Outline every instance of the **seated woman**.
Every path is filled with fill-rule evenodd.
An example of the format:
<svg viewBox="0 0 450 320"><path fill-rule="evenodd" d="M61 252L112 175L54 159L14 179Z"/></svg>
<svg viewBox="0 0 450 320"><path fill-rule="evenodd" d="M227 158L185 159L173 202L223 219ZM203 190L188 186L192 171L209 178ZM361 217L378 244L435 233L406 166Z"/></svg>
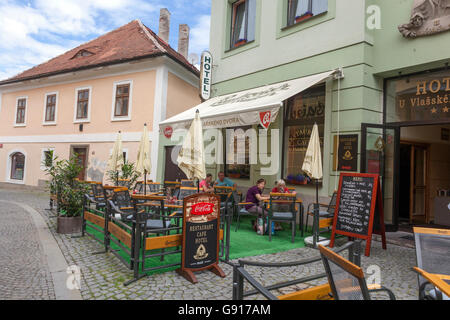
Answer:
<svg viewBox="0 0 450 320"><path fill-rule="evenodd" d="M265 184L266 183L265 179L259 179L256 185L250 188L247 192L246 198L246 202L252 203L245 206L246 210L251 213L257 213L260 215L266 215L267 211L264 210L259 204L260 201L269 200L269 197L265 196L262 195L262 191L264 190Z"/></svg>
<svg viewBox="0 0 450 320"><path fill-rule="evenodd" d="M212 180L212 174L208 173L205 179L201 181L199 185L200 189L200 191L205 192L214 192L214 188L211 186Z"/></svg>
<svg viewBox="0 0 450 320"><path fill-rule="evenodd" d="M291 192L287 187L286 188L286 184L284 180L280 179L281 180L277 181L276 185L272 190L271 192L274 193L291 193ZM296 193L296 191L293 191L292 193L295 195Z"/></svg>

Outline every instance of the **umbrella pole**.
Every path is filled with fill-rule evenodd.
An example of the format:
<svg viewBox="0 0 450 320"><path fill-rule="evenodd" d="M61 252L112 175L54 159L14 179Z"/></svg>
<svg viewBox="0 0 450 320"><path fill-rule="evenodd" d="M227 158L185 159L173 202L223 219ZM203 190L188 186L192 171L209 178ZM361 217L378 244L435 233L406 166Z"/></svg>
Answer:
<svg viewBox="0 0 450 320"><path fill-rule="evenodd" d="M198 194L200 192L199 188L199 184L200 182L198 178L197 180Z"/></svg>
<svg viewBox="0 0 450 320"><path fill-rule="evenodd" d="M146 173L147 173L145 169L144 171L144 195L146 195Z"/></svg>
<svg viewBox="0 0 450 320"><path fill-rule="evenodd" d="M313 230L313 246L316 247L316 244L319 240L318 219L319 221L319 206L318 187L318 179L316 179L316 201L314 205L314 220L313 225L314 223Z"/></svg>

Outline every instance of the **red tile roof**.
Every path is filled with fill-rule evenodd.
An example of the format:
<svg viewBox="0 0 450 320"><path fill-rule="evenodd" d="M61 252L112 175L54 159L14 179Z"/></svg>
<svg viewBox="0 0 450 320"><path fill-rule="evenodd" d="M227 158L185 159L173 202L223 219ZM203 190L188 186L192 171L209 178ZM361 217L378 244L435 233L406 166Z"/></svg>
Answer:
<svg viewBox="0 0 450 320"><path fill-rule="evenodd" d="M198 69L194 66L185 58L161 39L157 35L138 20L135 20L123 26L75 48L44 63L36 66L6 80L0 81L0 85L38 78L101 66L126 62L127 61L159 56L166 55L182 65L197 76L199 75Z"/></svg>

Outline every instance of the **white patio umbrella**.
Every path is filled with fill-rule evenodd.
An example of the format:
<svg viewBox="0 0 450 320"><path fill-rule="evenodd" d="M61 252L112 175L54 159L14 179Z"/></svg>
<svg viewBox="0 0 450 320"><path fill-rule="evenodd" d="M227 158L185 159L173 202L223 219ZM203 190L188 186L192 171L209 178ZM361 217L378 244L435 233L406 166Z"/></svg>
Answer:
<svg viewBox="0 0 450 320"><path fill-rule="evenodd" d="M109 171L113 171L117 172L116 175L116 185L118 185L118 178L119 172L121 169L124 163L122 144L121 131L119 131L111 154L108 160L107 169Z"/></svg>
<svg viewBox="0 0 450 320"><path fill-rule="evenodd" d="M190 179L198 179L196 180L204 179L206 176L204 149L203 136L202 124L198 110L197 109L195 116L181 148L177 160L178 166L186 175Z"/></svg>
<svg viewBox="0 0 450 320"><path fill-rule="evenodd" d="M319 132L317 123L315 123L313 128L303 164L302 169L311 179L315 179L316 187L316 201L314 205L314 225L313 230L318 231L317 228L319 213L318 185L318 181L323 178L322 162L322 158L321 153ZM320 240L318 237L318 232L317 233L313 235L313 244L315 248L316 242ZM309 241L306 238L305 241ZM326 240L325 238L322 239Z"/></svg>
<svg viewBox="0 0 450 320"><path fill-rule="evenodd" d="M146 174L151 172L151 167L150 148L149 141L149 137L148 133L147 124L144 124L144 129L142 134L138 152L136 167L136 172L140 174L140 175L144 174L144 194L146 194Z"/></svg>

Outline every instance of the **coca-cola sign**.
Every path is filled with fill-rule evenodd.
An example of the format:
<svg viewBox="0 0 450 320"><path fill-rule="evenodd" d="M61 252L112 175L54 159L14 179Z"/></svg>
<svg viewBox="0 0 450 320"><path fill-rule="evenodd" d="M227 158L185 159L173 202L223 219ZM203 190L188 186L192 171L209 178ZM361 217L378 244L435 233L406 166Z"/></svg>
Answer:
<svg viewBox="0 0 450 320"><path fill-rule="evenodd" d="M260 112L259 114L260 120L260 124L267 130L271 122L271 111L267 111L265 112Z"/></svg>
<svg viewBox="0 0 450 320"><path fill-rule="evenodd" d="M202 202L200 203L194 204L191 209L191 215L198 215L196 216L203 215L207 215L213 212L214 208L214 204L210 203Z"/></svg>
<svg viewBox="0 0 450 320"><path fill-rule="evenodd" d="M170 139L173 133L173 128L171 126L167 126L169 127L164 128L164 136L169 139Z"/></svg>

